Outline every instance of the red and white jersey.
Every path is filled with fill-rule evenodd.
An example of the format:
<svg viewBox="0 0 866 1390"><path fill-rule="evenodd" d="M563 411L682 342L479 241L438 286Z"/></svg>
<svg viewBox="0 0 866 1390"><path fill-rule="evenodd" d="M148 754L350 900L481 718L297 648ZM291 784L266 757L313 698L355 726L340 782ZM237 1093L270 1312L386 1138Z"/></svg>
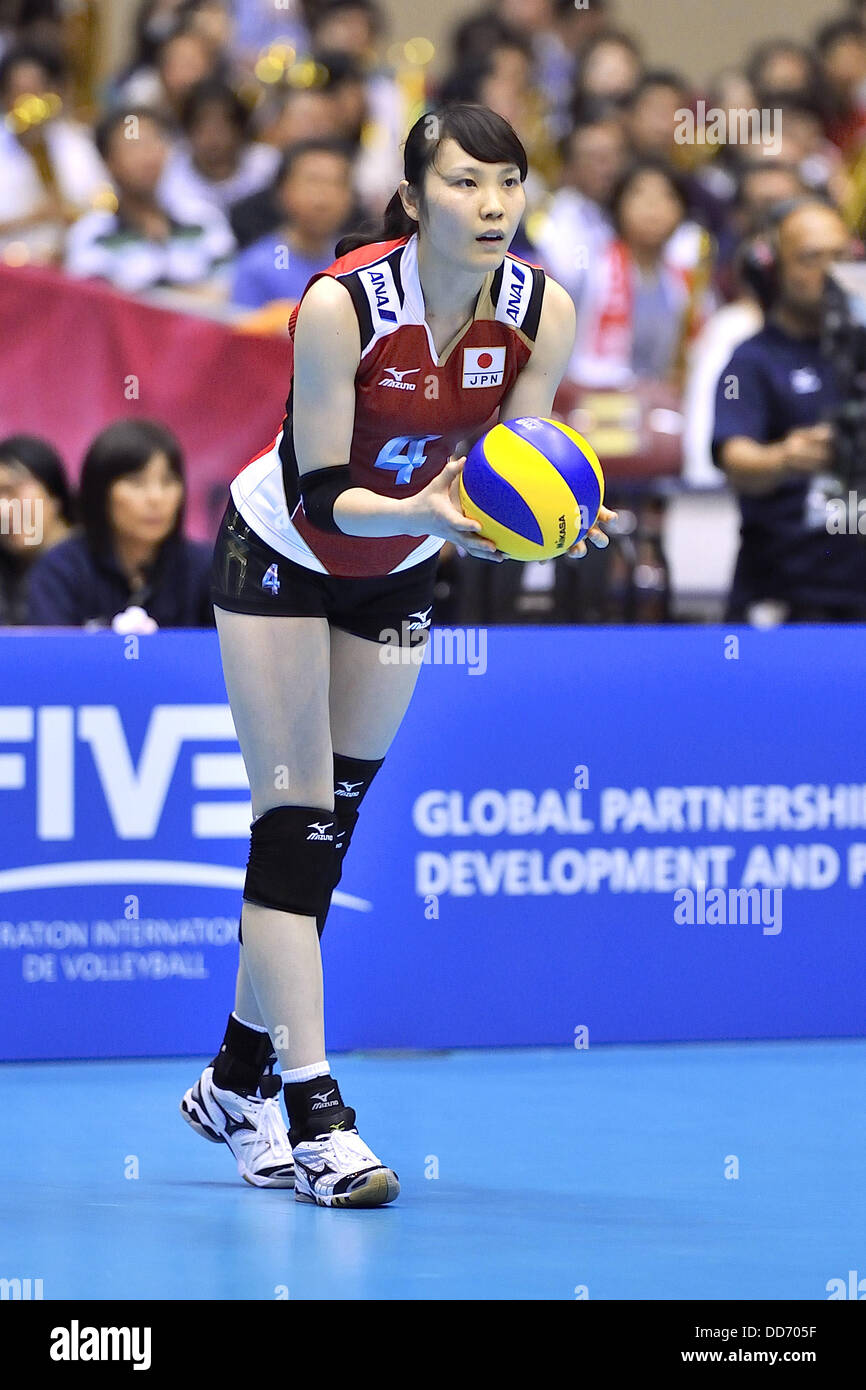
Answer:
<svg viewBox="0 0 866 1390"><path fill-rule="evenodd" d="M438 355L427 323L417 264L417 234L395 240L368 244L340 258L311 278L304 292L323 274L336 278L348 289L360 324L361 356L355 379L356 407L349 463L351 483L388 497L409 497L419 492L441 471L459 442L489 422L531 355L540 319L545 277L542 269L508 253L499 267L486 273L471 319ZM290 387L282 429L271 446L245 466L231 483L231 494L241 516L273 549L310 569L339 576L375 576L402 571L437 553L445 542L437 536L355 537L324 532L311 524L304 514L298 483L299 472L292 438L292 391ZM289 319L289 333L293 340L298 306ZM320 407L327 414L326 395Z"/></svg>

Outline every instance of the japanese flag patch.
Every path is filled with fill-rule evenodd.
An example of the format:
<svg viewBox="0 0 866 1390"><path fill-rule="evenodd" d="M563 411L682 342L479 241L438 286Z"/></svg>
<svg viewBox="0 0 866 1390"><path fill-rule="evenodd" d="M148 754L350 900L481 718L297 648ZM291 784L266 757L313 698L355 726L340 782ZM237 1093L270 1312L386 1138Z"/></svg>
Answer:
<svg viewBox="0 0 866 1390"><path fill-rule="evenodd" d="M479 388L499 386L503 382L506 350L504 346L498 347L463 349L463 367L462 384L463 388Z"/></svg>

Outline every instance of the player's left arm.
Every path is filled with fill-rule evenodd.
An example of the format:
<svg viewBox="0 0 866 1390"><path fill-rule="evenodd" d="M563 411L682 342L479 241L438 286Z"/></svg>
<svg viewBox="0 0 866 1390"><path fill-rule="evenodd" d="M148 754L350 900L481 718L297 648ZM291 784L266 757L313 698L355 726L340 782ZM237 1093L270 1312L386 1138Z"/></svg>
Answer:
<svg viewBox="0 0 866 1390"><path fill-rule="evenodd" d="M576 328L576 314L571 295L557 282L546 275L542 308L535 343L530 356L511 389L500 404L499 423L522 416L550 418L556 392L563 378L573 350ZM609 544L609 538L596 522L586 535L596 547L603 548ZM586 541L581 541L565 553L582 558L587 552ZM617 513L601 505L598 521L606 522L616 519Z"/></svg>

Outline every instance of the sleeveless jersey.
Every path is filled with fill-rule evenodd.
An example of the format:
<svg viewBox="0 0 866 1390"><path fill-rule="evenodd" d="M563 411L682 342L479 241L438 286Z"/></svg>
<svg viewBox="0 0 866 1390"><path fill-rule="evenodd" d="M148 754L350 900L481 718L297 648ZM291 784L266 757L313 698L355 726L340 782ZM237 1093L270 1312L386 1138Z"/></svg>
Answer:
<svg viewBox="0 0 866 1390"><path fill-rule="evenodd" d="M323 274L337 278L349 291L360 326L361 356L355 379L356 405L349 464L351 484L388 497L409 497L421 491L442 469L460 441L487 424L531 355L539 324L545 280L543 269L507 252L501 265L486 274L470 320L438 355L427 323L417 264L417 232L409 237L365 245L343 256L310 279L303 293ZM292 388L290 384L283 426L273 443L240 471L231 484L231 495L242 517L273 549L299 564L322 573L350 577L380 576L404 570L439 552L445 540L434 536L357 537L327 533L312 525L304 514L292 430ZM299 304L289 319L289 339L293 339Z"/></svg>

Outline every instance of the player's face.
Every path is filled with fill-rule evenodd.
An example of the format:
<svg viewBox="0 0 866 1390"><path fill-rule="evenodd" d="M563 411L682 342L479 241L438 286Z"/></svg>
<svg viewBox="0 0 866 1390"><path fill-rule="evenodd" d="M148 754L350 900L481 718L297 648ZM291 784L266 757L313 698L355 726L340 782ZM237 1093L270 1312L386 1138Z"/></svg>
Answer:
<svg viewBox="0 0 866 1390"><path fill-rule="evenodd" d="M126 540L139 544L159 544L172 532L183 495L183 484L173 471L165 454L157 451L145 466L116 480L109 491L108 516L112 530Z"/></svg>
<svg viewBox="0 0 866 1390"><path fill-rule="evenodd" d="M488 269L499 265L519 225L526 203L520 172L516 165L503 162L494 164L480 162L464 150L451 138L440 145L435 163L426 173L426 200L424 228L428 240L445 259L460 262L467 267ZM481 239L483 233L499 232L498 239Z"/></svg>

